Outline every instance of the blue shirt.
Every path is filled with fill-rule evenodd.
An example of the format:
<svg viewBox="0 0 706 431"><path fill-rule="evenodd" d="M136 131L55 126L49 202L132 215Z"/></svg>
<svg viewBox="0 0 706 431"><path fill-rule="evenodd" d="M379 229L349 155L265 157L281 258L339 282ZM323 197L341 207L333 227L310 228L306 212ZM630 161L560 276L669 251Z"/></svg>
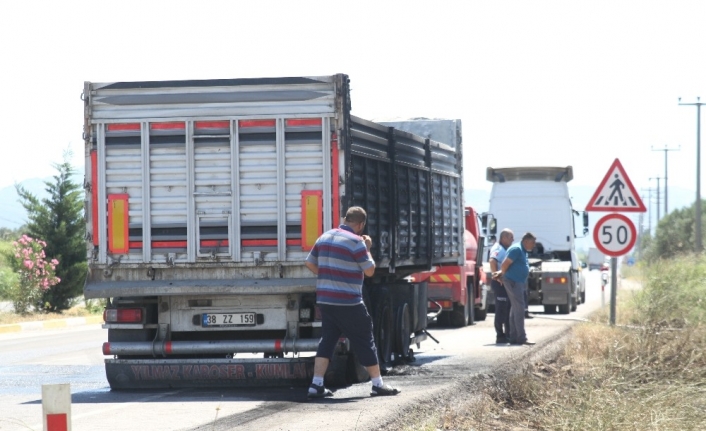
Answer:
<svg viewBox="0 0 706 431"><path fill-rule="evenodd" d="M522 246L521 242L514 244L507 249L506 259L511 259L512 262L504 274L504 277L519 283L526 283L529 273L529 265L527 253Z"/></svg>
<svg viewBox="0 0 706 431"><path fill-rule="evenodd" d="M363 303L362 297L363 271L374 266L374 262L368 254L367 248L362 238L354 233L352 228L345 225L341 225L336 229L329 230L319 237L306 260L318 266L318 273L316 286L317 296L317 303L333 305L355 305Z"/></svg>
<svg viewBox="0 0 706 431"><path fill-rule="evenodd" d="M499 269L502 262L504 260L507 253L507 249L498 241L491 247L489 258L496 260Z"/></svg>

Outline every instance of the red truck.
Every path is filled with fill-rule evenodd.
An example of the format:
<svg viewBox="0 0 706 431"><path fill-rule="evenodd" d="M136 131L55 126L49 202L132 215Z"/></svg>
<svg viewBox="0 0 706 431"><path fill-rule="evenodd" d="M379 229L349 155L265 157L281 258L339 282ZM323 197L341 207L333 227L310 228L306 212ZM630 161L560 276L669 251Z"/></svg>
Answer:
<svg viewBox="0 0 706 431"><path fill-rule="evenodd" d="M441 325L459 327L470 325L475 321L482 321L486 319L487 311L486 304L487 290L486 275L483 270L481 257L485 238L481 233L479 222L479 214L471 207L465 207L464 218L465 227L464 234L465 261L462 266L452 264L435 266L432 270L414 274L414 282L428 282L428 288L429 312L441 312L436 319Z"/></svg>

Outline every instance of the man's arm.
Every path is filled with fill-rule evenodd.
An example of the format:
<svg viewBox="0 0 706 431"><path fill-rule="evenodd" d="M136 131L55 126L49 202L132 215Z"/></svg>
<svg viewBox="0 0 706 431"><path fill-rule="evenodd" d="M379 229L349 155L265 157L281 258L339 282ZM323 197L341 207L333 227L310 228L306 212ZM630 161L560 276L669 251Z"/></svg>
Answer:
<svg viewBox="0 0 706 431"><path fill-rule="evenodd" d="M374 260L370 252L370 249L372 245L372 238L367 235L362 235L361 238L363 239L365 246L367 250L367 256L369 261L373 263L372 267L368 268L363 271L365 276L372 277L374 274L376 267Z"/></svg>
<svg viewBox="0 0 706 431"><path fill-rule="evenodd" d="M376 267L375 263L371 255L369 250L368 249L368 254L369 258L372 263L372 265L371 267L364 270L364 275L368 277L372 277L374 275Z"/></svg>
<svg viewBox="0 0 706 431"><path fill-rule="evenodd" d="M310 271L316 275L318 275L318 266L308 261L305 261L305 265Z"/></svg>
<svg viewBox="0 0 706 431"><path fill-rule="evenodd" d="M498 269L498 264L497 259L493 258L492 257L489 261L489 264L491 269L491 273L493 273L497 271Z"/></svg>
<svg viewBox="0 0 706 431"><path fill-rule="evenodd" d="M508 270L510 266L513 262L513 260L508 257L506 257L503 262L502 261L500 272L501 270L501 274L503 274Z"/></svg>
<svg viewBox="0 0 706 431"><path fill-rule="evenodd" d="M505 272L506 272L513 261L509 257L505 257L501 265L500 270L493 272L493 277L494 279L499 280Z"/></svg>

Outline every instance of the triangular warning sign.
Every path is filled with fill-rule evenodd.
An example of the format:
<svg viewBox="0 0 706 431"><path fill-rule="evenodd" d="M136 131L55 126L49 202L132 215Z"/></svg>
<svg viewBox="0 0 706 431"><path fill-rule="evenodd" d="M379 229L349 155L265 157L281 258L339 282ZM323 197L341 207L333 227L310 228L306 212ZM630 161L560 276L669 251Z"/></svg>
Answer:
<svg viewBox="0 0 706 431"><path fill-rule="evenodd" d="M590 200L585 210L587 211L624 212L646 212L646 208L625 171L620 161L616 158Z"/></svg>

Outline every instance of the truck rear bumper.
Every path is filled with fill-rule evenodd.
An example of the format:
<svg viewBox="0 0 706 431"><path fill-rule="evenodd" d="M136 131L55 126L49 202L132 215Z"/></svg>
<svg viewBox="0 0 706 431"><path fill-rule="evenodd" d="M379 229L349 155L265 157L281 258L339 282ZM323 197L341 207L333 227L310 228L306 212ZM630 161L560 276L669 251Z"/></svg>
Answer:
<svg viewBox="0 0 706 431"><path fill-rule="evenodd" d="M163 359L138 360L105 359L106 377L112 389L182 388L187 387L206 387L289 386L305 386L309 384L313 375L314 357L308 358L269 358L247 359Z"/></svg>

